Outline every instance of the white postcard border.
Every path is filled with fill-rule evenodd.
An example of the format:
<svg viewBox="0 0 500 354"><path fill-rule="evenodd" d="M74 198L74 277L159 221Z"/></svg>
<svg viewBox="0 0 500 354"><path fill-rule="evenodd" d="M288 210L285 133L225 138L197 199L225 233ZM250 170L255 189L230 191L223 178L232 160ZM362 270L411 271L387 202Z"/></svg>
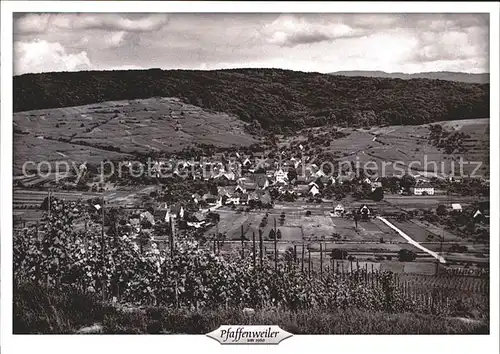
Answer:
<svg viewBox="0 0 500 354"><path fill-rule="evenodd" d="M499 353L499 217L499 121L499 7L497 3L472 2L460 3L426 2L403 3L381 2L288 2L199 2L195 3L182 1L175 2L89 1L1 1L1 26L2 30L1 51L1 101L2 105L0 170L1 180L1 268L1 346L4 352L41 353L88 353L109 351L124 353L153 352L157 353L178 351L183 352L223 353L236 350L241 352L284 353L315 351L361 353L419 353L424 352L457 353ZM239 346L223 346L204 335L137 336L133 335L105 336L33 335L12 335L12 144L12 12L237 12L284 12L290 12L383 12L490 12L490 57L491 117L490 121L491 171L491 245L490 249L491 299L491 312L490 335L431 335L392 336L388 335L335 335L331 336L311 335L295 335L278 345L262 346L243 345Z"/></svg>

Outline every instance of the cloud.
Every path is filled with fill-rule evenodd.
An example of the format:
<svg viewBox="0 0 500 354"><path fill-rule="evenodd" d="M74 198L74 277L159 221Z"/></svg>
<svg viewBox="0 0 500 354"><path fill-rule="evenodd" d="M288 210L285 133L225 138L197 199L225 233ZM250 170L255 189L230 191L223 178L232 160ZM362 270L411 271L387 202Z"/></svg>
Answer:
<svg viewBox="0 0 500 354"><path fill-rule="evenodd" d="M414 49L414 53L410 61L418 63L435 62L460 61L464 63L487 63L489 55L489 36L487 28L468 22L472 25L468 27L461 27L452 21L446 21L448 25L447 29L437 24L428 28L426 31L419 32L416 36L418 41ZM482 69L488 70L487 66Z"/></svg>
<svg viewBox="0 0 500 354"><path fill-rule="evenodd" d="M51 70L69 70L64 58L71 59L97 70L127 67L155 67L167 69L181 69L245 67L275 67L306 71L329 72L340 70L380 70L393 72L446 71L458 70L468 72L488 71L489 31L489 16L481 14L352 14L326 13L321 14L223 13L127 14L86 13L77 14L60 13L56 14L30 14L15 17L15 41L21 43L45 42L62 46L49 48L56 51L47 68ZM43 66L32 60L35 66L32 70L27 64L22 68L27 72L38 70ZM32 55L23 52L24 59ZM60 63L61 67L56 68L54 63Z"/></svg>
<svg viewBox="0 0 500 354"><path fill-rule="evenodd" d="M40 33L51 31L90 30L94 29L115 31L146 32L157 31L164 27L168 22L168 16L165 14L148 14L144 15L138 14L60 14L31 14L18 18L15 22L14 31L19 34Z"/></svg>
<svg viewBox="0 0 500 354"><path fill-rule="evenodd" d="M120 31L118 32L114 32L110 34L112 35L107 36L106 41L109 47L117 47L123 44L126 33L125 31Z"/></svg>
<svg viewBox="0 0 500 354"><path fill-rule="evenodd" d="M266 25L258 35L264 37L268 43L283 46L293 47L302 44L307 44L333 40L343 38L353 37L361 35L362 31L354 29L348 25L338 22L309 21L307 18L288 15L283 15L267 26Z"/></svg>
<svg viewBox="0 0 500 354"><path fill-rule="evenodd" d="M92 65L86 51L82 51L78 53L67 53L66 50L60 43L48 42L43 40L28 42L18 42L14 43L14 73L17 75L28 72L32 73L56 71L69 71L88 70L92 68Z"/></svg>

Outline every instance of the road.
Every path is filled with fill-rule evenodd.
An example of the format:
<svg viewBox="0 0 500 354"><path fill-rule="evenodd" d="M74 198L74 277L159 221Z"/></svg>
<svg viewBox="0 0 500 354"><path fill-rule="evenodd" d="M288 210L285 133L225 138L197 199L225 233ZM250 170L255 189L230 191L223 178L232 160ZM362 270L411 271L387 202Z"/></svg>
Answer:
<svg viewBox="0 0 500 354"><path fill-rule="evenodd" d="M415 241L409 236L391 223L384 218L379 216L377 218L379 219L392 229L396 231L411 244L416 247L427 253L437 259L441 263L446 263L445 259L441 256L435 252L432 251L419 244L419 243Z"/></svg>

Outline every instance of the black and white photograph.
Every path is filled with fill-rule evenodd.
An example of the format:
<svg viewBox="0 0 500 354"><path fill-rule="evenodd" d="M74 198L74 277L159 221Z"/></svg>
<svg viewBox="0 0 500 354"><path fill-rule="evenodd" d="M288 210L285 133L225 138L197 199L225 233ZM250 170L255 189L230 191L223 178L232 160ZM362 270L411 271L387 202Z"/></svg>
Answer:
<svg viewBox="0 0 500 354"><path fill-rule="evenodd" d="M490 43L492 31L491 12L391 12L288 12L285 2L279 12L237 12L196 12L157 11L154 6L135 12L121 10L117 1L112 11L100 12L89 5L76 11L11 11L12 74L2 78L2 88L12 87L12 113L2 116L2 150L8 144L10 159L2 161L2 176L9 175L8 194L2 194L2 225L7 217L13 228L2 232L2 300L10 303L9 335L44 334L162 334L166 345L172 335L200 335L207 345L228 344L277 344L291 348L301 335L418 335L497 334L498 290L498 147L498 92L490 91L490 79L498 90L498 77L491 75Z"/></svg>

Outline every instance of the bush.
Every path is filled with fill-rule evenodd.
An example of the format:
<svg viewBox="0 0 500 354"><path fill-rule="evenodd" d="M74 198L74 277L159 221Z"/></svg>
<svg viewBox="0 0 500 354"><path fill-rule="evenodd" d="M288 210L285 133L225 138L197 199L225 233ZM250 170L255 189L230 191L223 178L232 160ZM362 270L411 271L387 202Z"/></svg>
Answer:
<svg viewBox="0 0 500 354"><path fill-rule="evenodd" d="M443 216L447 214L447 209L445 205L441 204L437 207L436 212L436 214L440 216Z"/></svg>
<svg viewBox="0 0 500 354"><path fill-rule="evenodd" d="M410 262L415 260L417 256L418 255L414 252L410 250L405 249L401 249L398 253L398 257L399 261L406 262Z"/></svg>
<svg viewBox="0 0 500 354"><path fill-rule="evenodd" d="M372 201L373 200L377 202L383 200L384 197L384 193L383 188L376 188L371 194Z"/></svg>
<svg viewBox="0 0 500 354"><path fill-rule="evenodd" d="M346 250L338 249L333 249L330 255L332 259L340 260L343 259L347 259L348 257L348 253Z"/></svg>

